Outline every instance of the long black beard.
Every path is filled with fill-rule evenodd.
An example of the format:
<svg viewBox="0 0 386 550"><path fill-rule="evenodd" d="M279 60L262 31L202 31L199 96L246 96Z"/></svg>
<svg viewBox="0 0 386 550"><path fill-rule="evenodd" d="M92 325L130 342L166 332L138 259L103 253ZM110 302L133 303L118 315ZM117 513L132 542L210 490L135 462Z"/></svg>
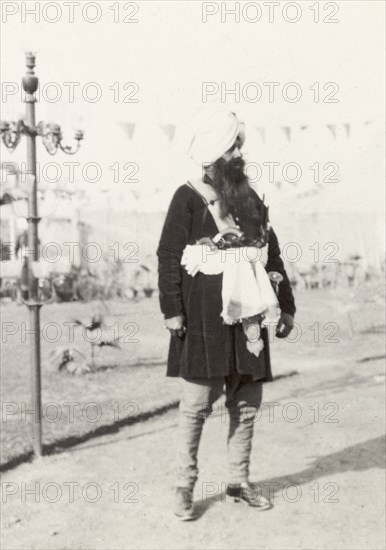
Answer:
<svg viewBox="0 0 386 550"><path fill-rule="evenodd" d="M219 197L220 215L223 218L230 214L254 220L259 220L260 214L257 209L256 204L252 196L248 178L245 173L245 161L240 157L227 161L222 158L218 159L213 165L213 169L209 179L205 177L205 181L211 184L216 191Z"/></svg>

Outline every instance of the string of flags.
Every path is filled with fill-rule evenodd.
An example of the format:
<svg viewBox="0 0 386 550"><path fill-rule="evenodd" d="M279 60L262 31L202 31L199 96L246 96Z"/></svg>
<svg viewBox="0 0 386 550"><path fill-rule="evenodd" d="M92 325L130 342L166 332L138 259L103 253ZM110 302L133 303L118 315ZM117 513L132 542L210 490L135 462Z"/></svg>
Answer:
<svg viewBox="0 0 386 550"><path fill-rule="evenodd" d="M345 123L341 124L326 124L326 127L329 131L334 139L336 139L338 134L338 130L340 126L343 126L345 133L345 137L349 138L351 134L352 125L349 123ZM310 128L312 128L312 124L306 125L302 125L299 127L281 126L281 129L289 142L293 141L292 140L293 134L293 130L297 130L304 131ZM267 142L266 141L267 133L265 128L261 126L253 126L258 133L263 143ZM368 125L372 123L372 121L367 121L363 124Z"/></svg>
<svg viewBox="0 0 386 550"><path fill-rule="evenodd" d="M176 125L172 124L160 124L158 125L165 135L169 143L173 141L175 134L176 129ZM136 125L135 123L127 122L119 122L120 126L128 138L132 140L135 131Z"/></svg>
<svg viewBox="0 0 386 550"><path fill-rule="evenodd" d="M336 140L339 126L343 126L347 138L350 138L352 127L350 123L345 123L341 124L326 124L326 127L329 131L334 139ZM293 130L297 130L304 131L312 128L312 124L308 124L295 127L287 126L280 126L288 142L291 142L293 137ZM166 137L170 145L173 141L176 133L176 125L172 124L157 124ZM120 122L119 124L129 139L132 140L136 129L136 123L130 122ZM267 129L263 126L254 126L254 127L264 144L267 138ZM368 125L373 121L367 121L363 124Z"/></svg>

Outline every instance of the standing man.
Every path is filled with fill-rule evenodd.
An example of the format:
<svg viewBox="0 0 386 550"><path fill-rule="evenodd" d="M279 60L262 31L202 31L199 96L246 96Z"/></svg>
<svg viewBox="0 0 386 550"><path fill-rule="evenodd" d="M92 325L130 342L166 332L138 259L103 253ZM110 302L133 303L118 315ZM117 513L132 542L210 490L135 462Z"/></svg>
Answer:
<svg viewBox="0 0 386 550"><path fill-rule="evenodd" d="M179 187L173 196L166 218L158 247L160 304L167 328L171 335L168 359L167 376L178 376L181 380L181 397L179 413L178 464L174 513L181 520L194 519L193 490L198 477L197 456L203 425L215 402L226 389L226 407L229 415L227 499L266 510L272 505L263 497L256 499L249 481L249 466L255 415L262 402L262 382L273 380L270 365L267 332L261 322L274 319L277 323L276 336L283 338L292 330L295 311L294 299L281 257L277 237L267 221L267 208L250 186L244 170L245 164L240 150L244 141L243 127L234 113L215 109L197 129L189 148L190 157L202 168L202 176ZM275 272L281 283L275 296L267 272Z"/></svg>

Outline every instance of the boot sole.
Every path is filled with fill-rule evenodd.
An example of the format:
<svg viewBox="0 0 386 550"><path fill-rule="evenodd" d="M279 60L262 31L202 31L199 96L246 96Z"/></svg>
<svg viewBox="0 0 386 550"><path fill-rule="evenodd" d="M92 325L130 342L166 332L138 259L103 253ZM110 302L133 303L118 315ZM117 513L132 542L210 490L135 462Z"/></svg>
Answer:
<svg viewBox="0 0 386 550"><path fill-rule="evenodd" d="M265 511L270 509L274 506L270 503L268 503L256 506L257 505L249 504L248 502L241 498L228 495L227 494L225 500L227 504L229 504L234 505L239 504L253 508L260 511Z"/></svg>
<svg viewBox="0 0 386 550"><path fill-rule="evenodd" d="M192 521L196 519L197 519L197 515L193 512L192 514L188 515L180 516L175 513L174 512L174 517L179 521Z"/></svg>

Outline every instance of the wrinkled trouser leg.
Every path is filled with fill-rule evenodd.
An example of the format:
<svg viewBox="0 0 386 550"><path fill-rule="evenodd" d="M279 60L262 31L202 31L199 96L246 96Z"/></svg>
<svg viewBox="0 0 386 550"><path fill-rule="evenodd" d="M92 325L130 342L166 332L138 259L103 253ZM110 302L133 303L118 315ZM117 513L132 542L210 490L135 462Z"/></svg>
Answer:
<svg viewBox="0 0 386 550"><path fill-rule="evenodd" d="M248 481L249 477L250 454L251 454L254 425L254 421L262 400L262 383L258 381L254 382L250 380L245 382L240 375L236 374L226 378L226 406L229 416L228 453L228 483L233 484L237 484Z"/></svg>
<svg viewBox="0 0 386 550"><path fill-rule="evenodd" d="M224 377L217 377L210 379L181 379L181 384L182 388L179 412L178 451L178 463L177 486L193 488L198 476L197 455L203 427L205 421L207 417L212 411L213 404L222 394L224 383Z"/></svg>

